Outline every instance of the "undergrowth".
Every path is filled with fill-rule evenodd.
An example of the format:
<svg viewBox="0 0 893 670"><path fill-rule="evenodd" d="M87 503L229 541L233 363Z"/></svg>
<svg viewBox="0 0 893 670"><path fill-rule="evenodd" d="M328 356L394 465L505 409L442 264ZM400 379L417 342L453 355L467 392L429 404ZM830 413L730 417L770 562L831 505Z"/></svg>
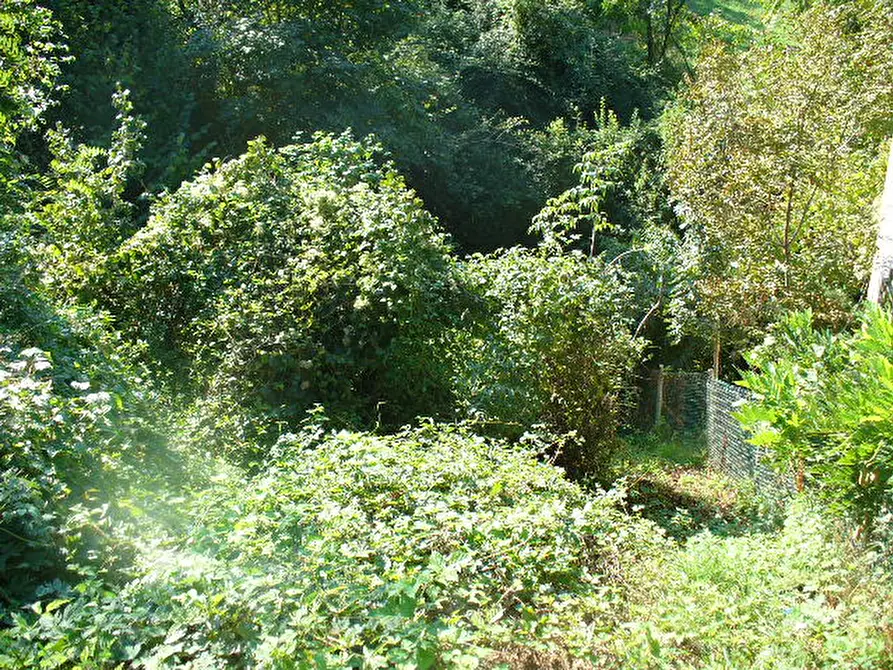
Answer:
<svg viewBox="0 0 893 670"><path fill-rule="evenodd" d="M744 668L890 668L893 587L877 556L847 543L829 515L805 498L774 508L751 489L705 470L698 443L665 435L631 440L616 467L626 470L626 483L609 492L588 492L543 459L543 436L528 436L519 445L476 435L464 426L429 423L388 436L332 430L318 409L297 433L283 436L255 474L193 452L187 456L195 470L178 485L133 486L109 514L104 526L111 547L126 537L135 549L129 571L116 577L83 574L75 584L59 578L36 591L31 601L5 614L0 632L0 668L387 668ZM658 483L673 495L655 495Z"/></svg>
<svg viewBox="0 0 893 670"><path fill-rule="evenodd" d="M475 436L462 427L429 424L388 437L364 433L328 432L319 421L297 434L282 437L263 470L250 477L231 466L209 463L209 480L186 496L154 500L148 492L130 499L133 519L118 526L117 532L141 535L135 578L117 587L86 579L70 590L62 586L9 617L0 636L0 667L109 667L128 662L134 667L364 667L474 667L509 650L594 659L610 637L632 563L664 542L652 525L626 516L617 504L617 494L588 493L565 478L561 470L538 460L536 449Z"/></svg>
<svg viewBox="0 0 893 670"><path fill-rule="evenodd" d="M619 628L615 652L625 667L648 668L890 668L893 648L893 609L890 605L893 586L884 564L884 550L853 545L840 521L808 497L786 498L773 491L758 491L752 482L731 480L707 468L703 440L660 430L627 439L625 452L614 467L628 485L627 510L655 521L674 541L672 547L641 562L631 576L628 618Z"/></svg>
<svg viewBox="0 0 893 670"><path fill-rule="evenodd" d="M702 436L675 433L665 427L652 432L628 437L613 467L614 476L625 486L627 510L652 520L674 539L683 540L705 530L721 536L773 530L783 523L785 502L778 492L759 490L750 480L733 480L709 468L706 462L706 446Z"/></svg>
<svg viewBox="0 0 893 670"><path fill-rule="evenodd" d="M874 557L848 545L820 509L802 499L791 507L783 527L775 532L751 532L736 536L722 536L705 531L693 536L678 547L643 564L635 576L638 585L631 587L630 622L620 645L630 668L890 668L893 645L893 609L890 604L891 584L889 575L879 569Z"/></svg>

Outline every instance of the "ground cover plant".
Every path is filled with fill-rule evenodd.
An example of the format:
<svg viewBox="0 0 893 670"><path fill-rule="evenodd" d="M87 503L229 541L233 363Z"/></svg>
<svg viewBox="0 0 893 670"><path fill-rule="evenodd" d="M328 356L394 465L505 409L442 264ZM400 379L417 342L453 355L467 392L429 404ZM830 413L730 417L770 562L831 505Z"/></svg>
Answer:
<svg viewBox="0 0 893 670"><path fill-rule="evenodd" d="M767 667L883 667L891 615L883 603L890 584L864 554L853 551L815 507L801 502L781 528L770 523L744 531L704 524L700 531L671 540L654 524L624 510L622 493L592 494L567 481L561 470L538 461L540 446L533 436L522 446L476 435L467 428L430 424L389 437L332 430L318 411L299 433L283 436L262 469L252 476L220 461L191 460L202 467L191 488L135 490L106 526L109 536L140 536L129 573L116 583L87 577L73 590L63 582L41 593L0 632L0 662L6 667L107 667L124 661L136 667L507 667L539 660L551 667L708 667L763 665ZM745 506L726 505L734 484L705 490L694 478L681 488L699 486L702 502L722 504L745 525Z"/></svg>
<svg viewBox="0 0 893 670"><path fill-rule="evenodd" d="M889 419L893 322L884 308L855 309L869 255L890 108L889 0L717 5L732 23L696 3L559 0L241 1L10 0L0 5L0 669L124 668L890 668L893 648ZM798 473L799 491L768 491L710 470L701 435L631 429L638 381L655 365L700 370L710 364L756 392L738 417L780 468ZM719 369L723 351L741 364ZM815 314L783 314L808 303Z"/></svg>
<svg viewBox="0 0 893 670"><path fill-rule="evenodd" d="M71 662L97 668L126 661L138 667L219 667L231 664L270 667L477 667L498 650L550 651L560 656L591 656L611 624L611 611L623 597L625 563L663 540L650 524L625 516L613 495L588 493L566 479L560 469L538 461L536 442L519 446L475 435L464 428L430 424L389 437L329 430L318 412L301 433L284 436L256 476L219 464L186 496L162 502L147 492L130 505L154 521L131 522L109 533L142 531L142 544L134 562L135 580L103 587L91 580L38 597L29 611L13 616L12 627L0 632L0 663L5 667L59 667Z"/></svg>
<svg viewBox="0 0 893 670"><path fill-rule="evenodd" d="M739 536L724 536L706 532L695 535L675 551L664 553L656 562L644 565L631 607L629 635L622 643L629 667L887 668L890 662L890 579L875 557L853 548L821 509L801 502L789 511L783 529L773 532L749 532Z"/></svg>
<svg viewBox="0 0 893 670"><path fill-rule="evenodd" d="M760 491L753 482L733 480L709 469L706 462L706 445L702 435L677 433L663 426L647 434L627 436L612 461L614 476L624 483L625 505L629 511L654 521L670 537L680 542L705 531L718 536L735 536L763 530L770 531L780 526L784 516L785 498L774 491Z"/></svg>
<svg viewBox="0 0 893 670"><path fill-rule="evenodd" d="M817 499L773 489L759 489L749 480L734 480L705 466L704 444L696 435L675 434L664 427L648 435L630 437L615 465L626 485L626 507L634 514L653 520L673 541L670 547L635 565L625 622L614 640L619 667L764 668L824 667L889 668L891 608L888 600L891 584L884 557L887 551L879 542L870 552L851 543L847 526Z"/></svg>

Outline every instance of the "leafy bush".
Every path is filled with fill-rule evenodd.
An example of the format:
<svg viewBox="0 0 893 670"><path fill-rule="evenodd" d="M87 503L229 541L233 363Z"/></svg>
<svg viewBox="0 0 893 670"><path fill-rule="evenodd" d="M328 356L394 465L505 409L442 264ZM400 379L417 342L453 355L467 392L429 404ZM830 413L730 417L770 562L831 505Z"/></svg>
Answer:
<svg viewBox="0 0 893 670"><path fill-rule="evenodd" d="M0 557L3 574L2 592L7 600L26 594L38 583L58 574L64 563L65 544L74 544L74 538L62 535L62 528L69 532L77 532L65 514L66 503L81 499L89 485L89 476L95 476L100 469L99 452L92 443L108 426L108 415L112 409L110 395L101 393L85 394L74 398L65 398L54 393L53 383L44 372L53 366L43 351L28 348L14 356L9 348L0 348L0 464L0 532L4 537ZM116 456L112 453L106 456L111 463Z"/></svg>
<svg viewBox="0 0 893 670"><path fill-rule="evenodd" d="M51 157L48 171L42 176L43 189L33 191L26 218L17 223L34 238L32 255L39 260L44 282L60 297L76 296L83 304L96 300L96 280L104 272L109 255L137 229L135 208L124 196L129 182L138 172L141 166L136 157L141 147L144 122L133 116L129 90L119 90L112 96L119 126L113 131L109 148L74 143L69 132L60 125L46 134Z"/></svg>
<svg viewBox="0 0 893 670"><path fill-rule="evenodd" d="M534 218L531 231L541 234L545 244L557 249L576 248L592 256L600 255L609 267L618 266L613 272L627 288L627 317L636 316L635 331L652 340L651 365L671 361L677 365L692 365L679 358L693 353L687 342L681 350L671 350L679 341L658 316L663 315L678 322L680 297L690 285L680 260L678 220L670 207L664 175L660 137L655 123L644 123L636 114L624 125L603 99L593 128L584 134L586 149L574 167L578 182L549 200Z"/></svg>
<svg viewBox="0 0 893 670"><path fill-rule="evenodd" d="M368 417L383 403L386 420L403 421L421 411L434 412L442 395L428 342L451 316L454 287L447 239L389 163L380 166L375 157L381 150L373 141L356 142L348 136L318 135L312 141L275 150L262 140L253 142L244 156L209 168L156 205L147 226L126 243L114 258L107 279L108 302L125 330L149 343L154 357L192 370L200 390L206 390L220 415L235 411L258 421L257 431L275 421L292 421L315 401Z"/></svg>
<svg viewBox="0 0 893 670"><path fill-rule="evenodd" d="M234 156L243 152L246 141L261 134L280 147L297 132L354 130L360 135L374 132L395 159L406 179L467 250L487 250L524 241L527 224L542 202L559 191L540 180L525 129L540 129L554 119L591 118L594 104L604 96L626 119L635 109L652 110L667 87L642 68L644 57L601 16L600 8L582 0L444 3L428 1L296 3L236 0L224 2L134 0L125 7L108 0L55 0L50 4L75 57L61 69L68 90L53 117L81 133L79 139L93 145L103 142L115 121L109 99L117 83L132 91L136 113L148 122L143 155L145 185L153 191L160 185L174 188L210 155Z"/></svg>
<svg viewBox="0 0 893 670"><path fill-rule="evenodd" d="M62 26L68 51L74 56L61 68L60 82L65 86L65 94L59 96L58 104L48 116L51 123L59 122L73 130L78 140L96 146L106 145L107 137L117 125L118 108L111 101L116 89L130 90L136 114L147 122L142 159L145 165L141 186L153 191L160 185L175 185L192 174L207 158L202 150L214 142L200 129L205 122L197 115L201 89L187 49L183 49L184 29L163 0L133 0L125 4L99 0L52 0L45 3Z"/></svg>
<svg viewBox="0 0 893 670"><path fill-rule="evenodd" d="M763 344L747 356L754 370L744 374L744 384L756 393L756 400L742 408L738 415L744 427L753 433L752 442L769 449L769 455L779 466L797 474L800 484L808 486L839 509L853 514L862 533L869 532L876 516L891 500L893 468L893 321L887 311L872 307L863 314L861 326L855 333L837 335L813 328L811 312L793 314L776 326Z"/></svg>
<svg viewBox="0 0 893 670"><path fill-rule="evenodd" d="M536 436L519 445L481 437L460 426L428 424L390 436L328 430L319 414L298 433L283 436L256 475L198 457L191 464L204 473L191 492L174 497L171 490L158 487L127 503L143 519L139 525L107 525L109 536L138 538L132 580L116 583L88 577L72 588L59 581L45 586L27 608L10 612L0 633L0 668L129 665L136 667L530 667L682 668L707 667L886 667L891 585L870 554L852 550L818 508L796 505L781 532L761 531L728 538L702 531L680 546L669 542L650 524L624 514L619 494L590 493L567 481L560 470L542 463ZM725 499L728 489L704 493Z"/></svg>
<svg viewBox="0 0 893 670"><path fill-rule="evenodd" d="M214 666L227 665L278 667L477 667L497 650L525 649L596 658L599 632L611 628L610 617L632 559L661 543L650 525L630 520L618 510L613 496L587 493L565 479L561 470L539 462L536 450L476 436L462 428L433 424L387 437L325 430L318 420L296 435L284 435L271 454L268 466L246 482L240 471L221 470L182 507L177 534L150 543L139 561L143 574L117 593L103 593L87 582L65 607L48 613L46 602L0 635L0 647L12 664L28 665L49 658L111 665L128 659L138 667Z"/></svg>
<svg viewBox="0 0 893 670"><path fill-rule="evenodd" d="M34 259L22 243L22 237L7 229L0 239L0 537L0 599L13 603L43 588L46 594L57 588L41 586L71 572L104 576L126 565L128 539L108 543L108 523L119 502L117 495L136 474L151 481L163 443L146 418L157 401L146 381L146 370L134 364L135 350L110 328L108 319L84 307L56 308L32 288L34 276L27 269ZM19 220L8 216L6 224Z"/></svg>
<svg viewBox="0 0 893 670"><path fill-rule="evenodd" d="M545 246L533 251L517 248L487 256L473 256L462 265L467 283L483 300L485 314L475 328L457 332L456 363L457 369L456 396L464 413L472 417L513 426L516 434L542 421L561 433L575 432L576 438L567 441L557 459L572 475L597 474L607 463L622 410L621 399L643 350L643 341L633 337L630 293L612 269L599 259L588 259L579 252L562 253Z"/></svg>
<svg viewBox="0 0 893 670"><path fill-rule="evenodd" d="M132 475L150 463L146 454L160 440L141 415L148 401L144 394L133 390L114 360L106 361L94 348L93 359L77 356L75 338L66 350L59 350L59 361L54 361L49 353L33 347L18 351L0 345L0 532L3 536L0 553L3 578L0 582L0 593L6 600L25 598L36 588L71 571L102 576L125 566L121 561L128 553L126 542L107 544L106 526L116 503L115 494ZM76 363L71 367L70 355L74 354Z"/></svg>
<svg viewBox="0 0 893 670"><path fill-rule="evenodd" d="M643 123L636 113L625 126L602 98L601 106L595 118L595 128L588 132L586 150L573 170L579 175L578 182L556 197L550 199L533 220L532 229L549 241L563 244L570 243L593 254L607 250L615 254L627 249L616 249L618 241L631 242L628 248L643 252L648 245L639 237L652 228L666 230L674 219L669 208L660 159L661 144L656 125Z"/></svg>

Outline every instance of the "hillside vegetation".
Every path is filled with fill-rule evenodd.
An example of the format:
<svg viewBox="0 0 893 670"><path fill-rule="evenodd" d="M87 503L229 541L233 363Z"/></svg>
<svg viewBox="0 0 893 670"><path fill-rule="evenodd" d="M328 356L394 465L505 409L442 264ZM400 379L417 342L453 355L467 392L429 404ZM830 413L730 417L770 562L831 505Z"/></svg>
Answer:
<svg viewBox="0 0 893 670"><path fill-rule="evenodd" d="M110 2L6 0L0 17L0 668L62 668L893 668L893 319L888 306L861 305L875 243L875 215L893 125L893 9L888 0L849 0L788 5L645 3L624 0L312 1L263 0ZM706 467L703 437L635 423L649 367L713 371L753 390L735 416L796 492L730 480Z"/></svg>

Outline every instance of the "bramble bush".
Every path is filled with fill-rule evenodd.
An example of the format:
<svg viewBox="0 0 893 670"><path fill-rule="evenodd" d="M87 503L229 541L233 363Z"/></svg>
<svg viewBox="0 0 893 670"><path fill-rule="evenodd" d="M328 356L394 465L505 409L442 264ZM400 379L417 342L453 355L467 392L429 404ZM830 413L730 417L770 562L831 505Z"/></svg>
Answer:
<svg viewBox="0 0 893 670"><path fill-rule="evenodd" d="M90 382L71 381L75 392L57 392L50 374L53 366L46 353L32 347L14 354L8 347L0 347L0 470L0 536L0 565L3 575L0 587L4 600L26 597L41 584L62 576L96 549L107 515L94 487L95 481L103 476L110 477L120 468L121 450L127 443L115 438L113 422L115 413L114 398L106 391L87 392ZM97 570L106 570L111 567L105 560L88 561Z"/></svg>
<svg viewBox="0 0 893 670"><path fill-rule="evenodd" d="M503 426L516 436L534 424L544 423L557 433L572 433L557 459L573 476L600 475L607 464L615 442L615 433L623 410L622 398L631 381L632 371L642 356L644 341L633 336L630 292L612 267L575 251L562 252L545 245L535 250L515 248L485 256L473 256L461 264L465 284L481 298L485 314L474 326L456 333L456 397L464 415Z"/></svg>
<svg viewBox="0 0 893 670"><path fill-rule="evenodd" d="M138 525L109 524L108 535L138 537L130 579L112 581L87 576L72 587L60 581L49 585L22 608L11 611L0 633L0 667L110 667L121 663L138 668L209 667L402 667L406 668L551 667L645 668L658 667L886 667L890 582L871 557L841 541L832 522L813 506L795 506L782 531L746 532L736 538L701 532L682 544L671 543L652 524L623 512L621 492L594 493L568 481L561 470L542 462L541 436L529 435L519 445L483 437L462 426L430 423L389 436L329 430L326 418L318 409L299 432L282 436L254 476L224 463L193 458L190 465L203 473L189 490L152 489L130 499L130 508L144 520Z"/></svg>
<svg viewBox="0 0 893 670"><path fill-rule="evenodd" d="M293 422L316 401L368 421L377 413L389 425L413 418L417 413L434 413L447 394L433 349L428 344L452 315L455 290L448 240L390 163L379 163L380 148L373 140L355 141L350 136L317 134L312 141L275 149L261 139L251 143L243 157L215 164L154 206L149 223L113 255L106 278L108 302L121 327L133 337L147 340L153 358L190 370L197 389L222 418L243 416L249 434L258 435L276 422Z"/></svg>
<svg viewBox="0 0 893 670"><path fill-rule="evenodd" d="M60 125L46 134L51 160L41 179L42 188L33 190L25 216L18 225L32 236L33 253L42 270L42 281L58 298L74 297L84 305L98 299L99 278L104 274L110 254L137 229L136 207L125 197L129 183L140 173L141 165L137 157L142 145L145 122L134 116L129 90L119 90L112 96L119 126L111 135L108 147L75 143L70 132Z"/></svg>
<svg viewBox="0 0 893 670"><path fill-rule="evenodd" d="M18 208L21 200L28 190L24 174L29 167L18 144L23 133L39 128L44 112L55 103L56 83L66 48L60 43L61 29L49 10L38 6L31 0L9 0L0 7L0 204L5 214Z"/></svg>
<svg viewBox="0 0 893 670"><path fill-rule="evenodd" d="M147 483L164 473L164 442L156 427L160 402L148 382L148 370L134 363L137 350L110 327L109 318L80 305L59 308L34 288L36 255L13 225L21 218L11 215L0 222L0 569L0 599L10 604L38 592L53 594L62 586L60 580L75 574L107 577L125 568L133 550L127 537L110 542L108 532L111 520L120 510L121 494L135 478Z"/></svg>
<svg viewBox="0 0 893 670"><path fill-rule="evenodd" d="M615 495L589 493L567 480L561 470L540 461L537 448L477 436L463 427L431 423L390 436L330 431L319 414L299 432L281 437L263 468L251 478L231 467L215 467L205 484L179 503L175 526L160 522L137 558L139 577L120 588L101 590L94 580L63 596L63 606L42 601L0 633L0 659L14 666L76 662L86 666L130 662L136 667L368 667L480 667L497 652L519 655L549 652L562 659L580 656L596 659L633 560L664 542L649 523L630 519L619 509Z"/></svg>
<svg viewBox="0 0 893 670"><path fill-rule="evenodd" d="M621 275L603 262L545 244L535 252L518 248L456 262L448 241L390 164L380 162L380 149L373 140L318 134L313 141L276 150L257 140L241 158L214 166L155 205L149 224L110 256L100 290L121 327L134 338L147 340L152 358L190 370L195 410L186 422L195 439L250 457L319 401L344 425L396 427L421 415L472 418L512 425L514 438L536 423L546 423L555 432L577 434L566 442L559 461L575 475L592 474L605 463L621 411L620 397L641 354L642 343L631 336L633 309Z"/></svg>

